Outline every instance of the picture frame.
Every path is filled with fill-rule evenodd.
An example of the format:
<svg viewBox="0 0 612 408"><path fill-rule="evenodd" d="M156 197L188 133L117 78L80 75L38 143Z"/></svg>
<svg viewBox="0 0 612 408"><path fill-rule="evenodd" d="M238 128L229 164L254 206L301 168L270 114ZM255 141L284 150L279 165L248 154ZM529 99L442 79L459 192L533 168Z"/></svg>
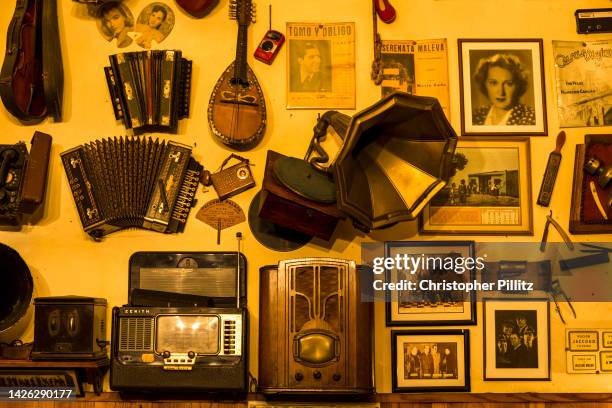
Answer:
<svg viewBox="0 0 612 408"><path fill-rule="evenodd" d="M392 392L470 392L469 330L455 329L445 330L391 330L392 370Z"/></svg>
<svg viewBox="0 0 612 408"><path fill-rule="evenodd" d="M495 137L461 137L458 142L452 165L451 176L446 186L424 207L419 221L421 234L494 235L533 235L533 218L531 182L530 138L520 137L510 139Z"/></svg>
<svg viewBox="0 0 612 408"><path fill-rule="evenodd" d="M423 326L476 325L476 311L475 292L449 291L442 293L438 291L386 291L386 326ZM465 258L475 258L475 241L392 241L385 243L385 258L391 258L406 254L413 256L430 255L442 258L458 256ZM387 282L398 282L404 279L418 283L421 279L427 279L466 282L476 280L475 267L467 269L463 274L458 274L451 270L435 270L436 266L432 266L433 270L422 269L413 274L407 273L395 269L387 270L385 278Z"/></svg>
<svg viewBox="0 0 612 408"><path fill-rule="evenodd" d="M461 123L461 135L495 135L514 136L518 135L543 136L548 135L547 124L546 95L542 39L458 39L460 75Z"/></svg>
<svg viewBox="0 0 612 408"><path fill-rule="evenodd" d="M549 301L545 298L515 298L493 299L483 299L483 318L484 324L483 333L483 372L485 381L550 381L550 318Z"/></svg>

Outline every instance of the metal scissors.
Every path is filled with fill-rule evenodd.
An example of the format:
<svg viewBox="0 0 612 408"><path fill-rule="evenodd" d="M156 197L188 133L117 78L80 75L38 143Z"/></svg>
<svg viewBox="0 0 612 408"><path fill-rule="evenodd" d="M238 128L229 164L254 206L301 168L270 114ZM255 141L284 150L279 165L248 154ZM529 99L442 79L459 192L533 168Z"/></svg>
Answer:
<svg viewBox="0 0 612 408"><path fill-rule="evenodd" d="M566 322L562 315L560 307L558 303L557 296L562 296L569 306L574 318L578 318L577 317L575 310L571 302L571 298L567 295L561 287L559 279L554 279L551 284L551 296L555 304L555 308L557 313L560 317L561 321L566 325Z"/></svg>

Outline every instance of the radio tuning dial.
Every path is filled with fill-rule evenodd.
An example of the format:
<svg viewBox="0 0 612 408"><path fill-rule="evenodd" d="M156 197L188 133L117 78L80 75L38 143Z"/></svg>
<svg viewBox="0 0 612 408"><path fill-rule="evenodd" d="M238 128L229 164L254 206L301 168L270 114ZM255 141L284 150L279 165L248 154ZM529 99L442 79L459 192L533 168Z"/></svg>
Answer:
<svg viewBox="0 0 612 408"><path fill-rule="evenodd" d="M314 371L313 373L313 377L318 380L321 379L322 375L320 371Z"/></svg>
<svg viewBox="0 0 612 408"><path fill-rule="evenodd" d="M334 381L340 381L341 379L341 374L339 373L334 373L332 378L333 378Z"/></svg>
<svg viewBox="0 0 612 408"><path fill-rule="evenodd" d="M171 357L171 353L168 351L164 351L163 354L163 358L166 359L170 358Z"/></svg>
<svg viewBox="0 0 612 408"><path fill-rule="evenodd" d="M296 381L302 381L304 377L302 373L298 372L296 374L295 372L295 377Z"/></svg>
<svg viewBox="0 0 612 408"><path fill-rule="evenodd" d="M189 351L187 354L190 359L194 359L196 355L196 353L192 351Z"/></svg>

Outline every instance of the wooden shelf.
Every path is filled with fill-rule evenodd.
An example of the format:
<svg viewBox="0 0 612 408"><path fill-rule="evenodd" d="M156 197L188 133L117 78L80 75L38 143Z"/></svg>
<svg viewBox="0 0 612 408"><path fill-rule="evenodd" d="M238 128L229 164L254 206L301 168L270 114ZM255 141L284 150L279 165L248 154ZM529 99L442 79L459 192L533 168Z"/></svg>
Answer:
<svg viewBox="0 0 612 408"><path fill-rule="evenodd" d="M446 403L570 403L612 403L612 393L482 393L478 394L474 393L389 393L387 394L377 394L373 397L372 402L380 402L382 406L388 406L392 404L433 403L441 402ZM216 399L204 396L203 399L196 399L188 394L183 394L179 397L172 397L156 395L133 395L122 397L118 392L105 392L98 396L92 393L87 394L85 401L90 402L123 402L128 403L153 402L167 402L177 404L195 402L205 403L210 402L218 403L223 402L237 406L246 406L247 401L267 401L263 394L255 393L248 394L247 400L234 401L226 399ZM298 401L295 399L283 399L283 397L277 397L269 401ZM346 398L347 403L350 398ZM302 398L301 400L308 401Z"/></svg>

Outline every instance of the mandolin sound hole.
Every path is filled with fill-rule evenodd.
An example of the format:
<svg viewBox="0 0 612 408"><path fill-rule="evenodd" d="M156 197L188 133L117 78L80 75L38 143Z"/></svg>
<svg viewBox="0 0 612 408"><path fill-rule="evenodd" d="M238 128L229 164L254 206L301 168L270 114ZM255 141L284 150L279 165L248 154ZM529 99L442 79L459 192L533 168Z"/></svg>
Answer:
<svg viewBox="0 0 612 408"><path fill-rule="evenodd" d="M229 81L232 88L238 88L238 87L243 90L247 90L251 88L252 86L250 82L248 81L244 81L238 78L233 78Z"/></svg>

